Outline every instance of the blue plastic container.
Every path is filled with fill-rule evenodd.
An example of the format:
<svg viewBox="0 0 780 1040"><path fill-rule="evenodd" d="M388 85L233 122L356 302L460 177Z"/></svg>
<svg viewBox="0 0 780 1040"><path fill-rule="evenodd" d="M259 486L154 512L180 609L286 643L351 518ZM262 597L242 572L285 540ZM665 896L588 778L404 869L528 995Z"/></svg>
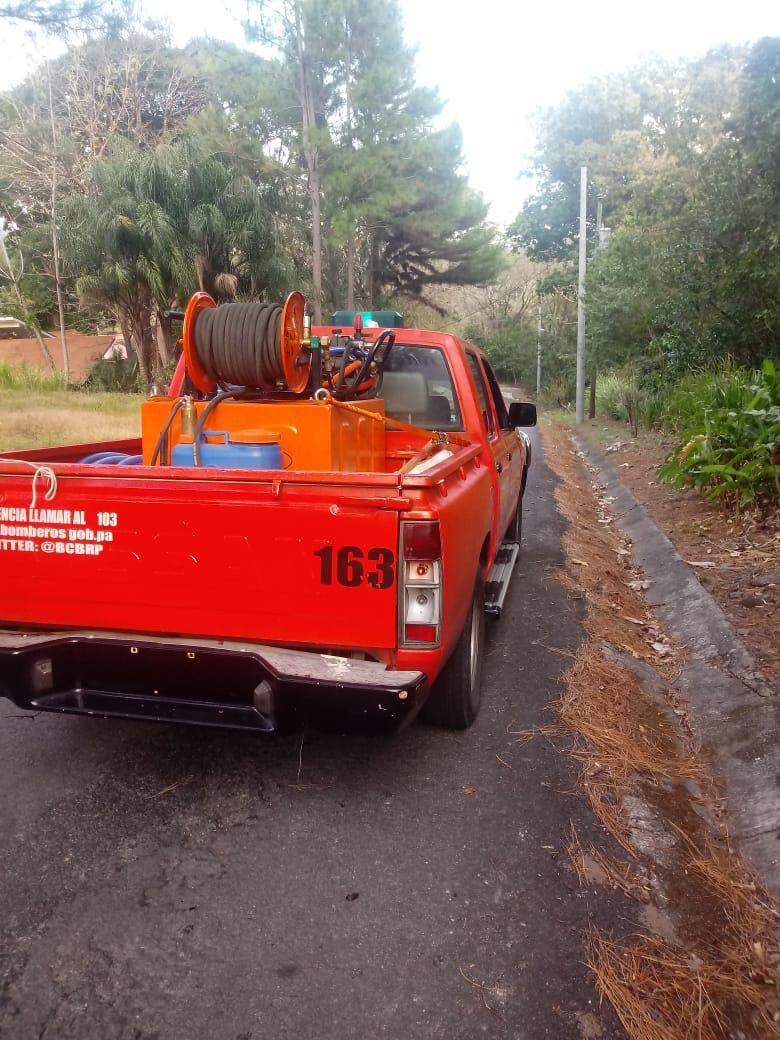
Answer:
<svg viewBox="0 0 780 1040"><path fill-rule="evenodd" d="M213 468L254 469L264 470L284 469L282 453L277 435L271 431L255 429L229 432L208 430L202 436L200 452L202 466ZM181 442L173 447L171 462L174 466L194 466L192 442Z"/></svg>

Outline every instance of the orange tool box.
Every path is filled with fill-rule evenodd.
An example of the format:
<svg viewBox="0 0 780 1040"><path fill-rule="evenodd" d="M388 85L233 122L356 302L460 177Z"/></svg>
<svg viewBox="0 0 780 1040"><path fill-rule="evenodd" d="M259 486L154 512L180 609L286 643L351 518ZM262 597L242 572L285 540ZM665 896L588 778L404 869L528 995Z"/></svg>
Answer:
<svg viewBox="0 0 780 1040"><path fill-rule="evenodd" d="M308 400L278 401L264 402L231 401L217 406L208 418L207 431L223 431L231 434L260 429L278 434L285 467L301 471L346 472L382 472L385 467L385 430L383 424L344 408L333 408L322 402ZM158 438L175 402L170 397L154 397L142 403L143 464L150 464ZM182 440L180 411L174 419L169 432L169 451ZM379 398L359 402L361 409L384 416L384 402ZM194 404L199 417L208 402L197 400Z"/></svg>

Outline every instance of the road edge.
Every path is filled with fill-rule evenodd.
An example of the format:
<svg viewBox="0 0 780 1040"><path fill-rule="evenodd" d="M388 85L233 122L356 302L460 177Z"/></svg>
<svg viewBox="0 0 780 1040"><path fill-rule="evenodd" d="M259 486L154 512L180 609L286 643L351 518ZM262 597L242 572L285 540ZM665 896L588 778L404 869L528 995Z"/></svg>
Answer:
<svg viewBox="0 0 780 1040"><path fill-rule="evenodd" d="M780 773L780 710L756 664L723 612L666 535L651 518L648 511L622 482L608 460L587 440L575 433L572 438L584 461L594 469L611 502L619 526L631 541L633 559L652 583L645 596L672 637L684 645L688 652L675 685L690 709L690 721L723 788L732 844L754 865L766 889L780 896Z"/></svg>

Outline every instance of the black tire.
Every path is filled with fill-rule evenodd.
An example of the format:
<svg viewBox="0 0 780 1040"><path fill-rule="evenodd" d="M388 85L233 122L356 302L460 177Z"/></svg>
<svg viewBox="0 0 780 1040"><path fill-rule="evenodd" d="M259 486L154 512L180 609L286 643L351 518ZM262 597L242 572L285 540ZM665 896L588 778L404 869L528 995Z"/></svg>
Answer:
<svg viewBox="0 0 780 1040"><path fill-rule="evenodd" d="M422 710L421 717L427 722L438 727L452 729L464 729L471 726L478 714L481 702L481 682L485 637L484 586L481 578L477 583L470 611L453 652L436 681Z"/></svg>
<svg viewBox="0 0 780 1040"><path fill-rule="evenodd" d="M522 536L523 506L523 499L521 495L514 515L508 526L505 536L505 540L520 543Z"/></svg>
<svg viewBox="0 0 780 1040"><path fill-rule="evenodd" d="M526 466L523 471L521 490L516 510L509 524L504 538L508 541L514 541L521 544L522 534L523 510L523 500L528 474L528 467Z"/></svg>

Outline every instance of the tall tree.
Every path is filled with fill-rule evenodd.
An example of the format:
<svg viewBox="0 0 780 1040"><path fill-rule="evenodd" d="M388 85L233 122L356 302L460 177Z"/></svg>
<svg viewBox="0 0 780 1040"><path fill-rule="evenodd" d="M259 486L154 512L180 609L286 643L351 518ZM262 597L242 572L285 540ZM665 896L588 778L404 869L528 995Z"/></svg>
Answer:
<svg viewBox="0 0 780 1040"><path fill-rule="evenodd" d="M484 221L487 207L472 193L458 171L462 161L459 131L454 127L438 131L434 125L443 107L435 92L415 85L414 52L403 41L403 20L397 0L286 0L281 5L255 0L254 36L274 46L282 67L293 71L299 133L297 148L305 169L309 206L315 310L318 315L326 286L332 303L358 299L376 306L385 291L419 295L426 285L488 280L501 268L501 253ZM327 286L322 272L327 262Z"/></svg>
<svg viewBox="0 0 780 1040"><path fill-rule="evenodd" d="M577 171L585 163L592 179L591 208L598 192L606 192L606 219L614 230L608 245L590 263L587 290L591 352L602 365L629 362L645 370L701 366L727 354L747 364L778 350L778 219L777 130L780 101L780 40L765 40L752 47L723 47L695 60L664 64L650 62L630 71L587 84L543 116L534 168L540 185L510 229L516 245L536 259L572 259L576 236Z"/></svg>
<svg viewBox="0 0 780 1040"><path fill-rule="evenodd" d="M59 233L58 224L58 146L54 116L51 72L48 60L46 64L51 138L50 210L53 272L58 314L63 377L67 385L70 377L69 355L66 334L63 289L60 273Z"/></svg>
<svg viewBox="0 0 780 1040"><path fill-rule="evenodd" d="M35 307L26 289L24 278L24 263L23 254L19 251L19 260L15 263L11 260L6 243L6 233L0 229L0 279L6 282L10 287L13 301L11 309L15 311L16 315L35 336L45 361L52 372L57 371L53 358L43 338L39 316L35 311Z"/></svg>
<svg viewBox="0 0 780 1040"><path fill-rule="evenodd" d="M249 0L250 18L246 26L250 36L273 48L279 58L289 86L296 99L300 154L305 164L310 217L313 306L315 323L321 321L322 309L322 171L323 155L330 146L329 122L332 106L332 78L334 58L329 49L332 19L330 5L320 0L281 0L277 3L266 0Z"/></svg>
<svg viewBox="0 0 780 1040"><path fill-rule="evenodd" d="M95 164L88 191L69 200L64 213L64 256L69 270L77 276L77 289L84 301L110 309L137 355L142 379L148 386L160 361L168 358L172 344L169 324L162 313L174 303L182 303L197 286L223 297L242 292L255 296L277 292L286 279L286 272L276 250L273 230L262 196L252 182L187 142L149 152L127 151ZM162 329L163 359L159 357L155 328Z"/></svg>
<svg viewBox="0 0 780 1040"><path fill-rule="evenodd" d="M484 222L487 208L458 173L462 160L460 134L456 126L440 130L435 126L443 107L436 91L415 84L414 50L404 42L400 4L386 0L339 0L331 6L329 55L335 56L332 133L336 146L328 156L324 177L326 220L331 244L345 251L346 298L353 301L357 291L369 305L377 305L385 292L419 296L427 285L483 283L495 276L501 266L501 252ZM356 274L356 261L361 257L366 274L362 281Z"/></svg>
<svg viewBox="0 0 780 1040"><path fill-rule="evenodd" d="M0 19L20 23L53 35L61 35L75 31L81 31L111 24L116 20L117 16L108 0L24 0L11 0L13 1L0 3Z"/></svg>
<svg viewBox="0 0 780 1040"><path fill-rule="evenodd" d="M655 59L640 66L591 81L567 94L560 104L541 113L537 122L537 149L528 172L537 178L538 191L529 197L509 231L516 244L540 260L570 259L576 247L580 166L586 165L593 182L606 197L605 218L614 223L624 210L643 205L655 212L661 203L668 202L673 213L677 199L657 197L657 174L662 173L667 183L683 176L697 156L708 151L726 132L726 115L736 100L743 50L726 46L696 61L663 62ZM595 217L595 191L590 206L589 218Z"/></svg>
<svg viewBox="0 0 780 1040"><path fill-rule="evenodd" d="M59 216L62 200L87 189L93 163L127 141L147 150L184 132L188 118L207 104L207 95L198 74L188 70L189 59L168 45L167 38L156 29L141 29L127 21L116 30L69 48L61 58L45 63L23 83L0 99L0 212L8 227L21 233L17 237L22 249L34 244L34 251L25 255L26 270L50 277L55 292L64 371L68 370L66 323L73 320L73 278L64 277L60 265ZM41 250L41 236L26 233L37 227L46 228L49 248Z"/></svg>

